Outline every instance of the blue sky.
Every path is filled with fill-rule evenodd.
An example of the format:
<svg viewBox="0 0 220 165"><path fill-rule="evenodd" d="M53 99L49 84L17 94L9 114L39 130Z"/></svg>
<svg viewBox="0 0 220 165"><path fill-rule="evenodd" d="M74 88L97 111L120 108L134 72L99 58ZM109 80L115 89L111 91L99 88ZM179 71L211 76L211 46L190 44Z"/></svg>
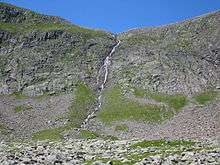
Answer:
<svg viewBox="0 0 220 165"><path fill-rule="evenodd" d="M96 28L114 32L120 32L125 31L132 28L150 26L155 26L167 24L177 22L213 11L220 10L220 0L0 0L1 1L10 3L22 7L28 8L41 13L51 15L55 15L60 16L72 22L72 23L91 28Z"/></svg>

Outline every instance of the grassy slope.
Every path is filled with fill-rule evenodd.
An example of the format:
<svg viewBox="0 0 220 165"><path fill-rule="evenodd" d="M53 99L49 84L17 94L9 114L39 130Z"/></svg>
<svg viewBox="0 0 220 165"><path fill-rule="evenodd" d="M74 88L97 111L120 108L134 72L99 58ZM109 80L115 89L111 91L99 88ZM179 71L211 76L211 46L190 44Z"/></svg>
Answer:
<svg viewBox="0 0 220 165"><path fill-rule="evenodd" d="M72 33L82 34L88 37L100 37L108 34L102 31L88 29L80 27L75 25L59 23L41 23L35 24L29 23L31 24L25 23L27 24L12 23L8 23L0 22L0 28L1 30L5 30L14 33L22 33L20 34L27 33L33 31L43 31L41 32L49 31L60 30Z"/></svg>
<svg viewBox="0 0 220 165"><path fill-rule="evenodd" d="M106 101L104 105L103 104L103 108L98 115L98 116L101 120L103 122L108 124L114 121L129 120L134 120L139 121L139 120L147 122L160 122L164 120L165 119L169 118L173 115L171 111L166 111L164 107L153 105L140 105L139 103L126 99L122 94L120 87L114 87L106 92L105 95Z"/></svg>
<svg viewBox="0 0 220 165"><path fill-rule="evenodd" d="M86 117L88 112L92 107L95 103L96 100L95 95L91 89L85 84L81 82L79 83L78 83L75 94L75 97L71 106L69 110L69 120L71 125L75 127L79 127L82 123L83 121Z"/></svg>
<svg viewBox="0 0 220 165"><path fill-rule="evenodd" d="M92 106L95 102L95 96L93 92L87 85L82 82L79 82L76 88L75 95L75 97L69 109L69 113L68 115L69 121L66 125L61 127L43 130L40 131L34 134L33 135L33 139L36 140L48 140L46 139L53 140L58 140L62 139L63 135L62 137L63 132L64 132L73 128L74 127L80 127L82 123L86 117L88 112ZM85 136L89 133L87 132L82 135L86 135Z"/></svg>
<svg viewBox="0 0 220 165"><path fill-rule="evenodd" d="M70 129L70 127L66 126L62 126L64 127L61 127L49 129L42 130L33 134L32 139L35 140L41 140L39 141L45 140L58 141L62 139L63 137L62 133L65 131Z"/></svg>
<svg viewBox="0 0 220 165"><path fill-rule="evenodd" d="M162 102L167 104L172 108L173 108L177 111L178 111L185 106L186 106L187 102L187 100L186 96L185 96L181 94L170 95L162 93L150 92L143 89L137 88L135 88L134 91L134 95L138 97L148 97L155 100L159 102Z"/></svg>

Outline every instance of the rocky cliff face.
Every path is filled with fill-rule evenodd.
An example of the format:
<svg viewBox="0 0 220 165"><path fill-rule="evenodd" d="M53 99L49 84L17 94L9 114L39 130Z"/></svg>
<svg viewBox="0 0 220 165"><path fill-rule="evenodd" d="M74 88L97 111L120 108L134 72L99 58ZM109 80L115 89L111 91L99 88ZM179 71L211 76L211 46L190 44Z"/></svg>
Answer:
<svg viewBox="0 0 220 165"><path fill-rule="evenodd" d="M16 92L20 92L25 95L30 96L34 96L41 95L46 92L53 93L71 90L79 80L87 82L90 87L95 87L97 74L103 60L111 50L115 43L115 39L111 34L102 31L86 29L69 23L61 18L41 15L31 11L1 3L0 8L0 61L1 65L0 72L0 94L10 94Z"/></svg>
<svg viewBox="0 0 220 165"><path fill-rule="evenodd" d="M31 11L6 4L0 2L0 132L8 137L8 133L20 138L26 137L43 140L48 138L57 139L79 137L83 134L105 138L109 135L125 139L135 138L158 139L164 138L173 139L206 139L218 137L219 120L220 56L220 11L179 23L160 27L131 30L114 36L110 33L98 30L87 29L72 24L62 18L38 14ZM85 128L88 132L79 128L86 121ZM100 90L101 83L105 89Z"/></svg>
<svg viewBox="0 0 220 165"><path fill-rule="evenodd" d="M179 92L191 95L197 92L205 90L209 88L219 88L219 82L220 72L219 68L220 62L220 12L216 12L208 15L203 16L180 23L160 27L131 30L121 34L118 37L122 42L113 58L112 75L110 79L114 79L121 84L143 88L151 91L152 90L169 93L175 93Z"/></svg>

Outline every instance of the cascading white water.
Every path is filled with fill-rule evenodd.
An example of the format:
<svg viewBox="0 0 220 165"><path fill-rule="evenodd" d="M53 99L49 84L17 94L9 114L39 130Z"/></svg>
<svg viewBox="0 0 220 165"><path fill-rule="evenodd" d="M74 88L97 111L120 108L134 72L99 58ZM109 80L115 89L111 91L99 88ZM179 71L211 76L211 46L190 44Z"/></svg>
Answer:
<svg viewBox="0 0 220 165"><path fill-rule="evenodd" d="M117 44L118 45L115 45L110 53L106 58L104 61L104 63L102 67L100 69L101 72L103 68L104 70L104 79L100 87L100 94L98 98L98 109L100 108L102 104L101 103L101 99L102 95L101 95L105 85L107 81L108 75L108 73L109 69L108 71L110 64L111 66L111 62L110 59L112 55L115 51L118 46L120 45L121 41L119 40Z"/></svg>
<svg viewBox="0 0 220 165"><path fill-rule="evenodd" d="M102 105L102 100L101 102L102 96L102 92L107 81L109 72L109 66L111 65L111 61L110 60L112 55L115 51L118 46L120 45L121 41L119 40L118 42L113 48L110 53L106 58L104 61L104 63L102 67L101 67L99 71L98 78L96 79L99 79L101 73L102 75L104 69L104 79L101 85L100 86L100 90L97 102L98 102L98 105L92 113L88 115L86 119L84 121L81 127L81 128L85 128L89 120L94 117L95 113L100 109ZM97 80L97 84L98 82L99 84L99 80Z"/></svg>

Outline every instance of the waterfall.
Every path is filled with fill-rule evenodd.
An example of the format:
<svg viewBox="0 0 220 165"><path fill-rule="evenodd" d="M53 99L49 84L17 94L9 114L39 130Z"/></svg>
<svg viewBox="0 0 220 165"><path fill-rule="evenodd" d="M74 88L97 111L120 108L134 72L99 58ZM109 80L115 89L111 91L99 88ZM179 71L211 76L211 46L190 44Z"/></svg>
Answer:
<svg viewBox="0 0 220 165"><path fill-rule="evenodd" d="M99 78L103 72L104 70L104 80L103 80L101 85L100 86L100 90L99 95L97 101L97 105L95 109L92 113L88 115L86 119L84 121L81 127L81 128L85 128L89 120L94 117L96 112L101 108L102 104L102 91L103 91L108 78L109 70L109 66L111 65L111 61L110 60L116 49L120 44L122 42L119 40L117 44L114 46L109 55L105 58L104 63L101 67L99 71L99 73L97 79L97 83L99 83Z"/></svg>

